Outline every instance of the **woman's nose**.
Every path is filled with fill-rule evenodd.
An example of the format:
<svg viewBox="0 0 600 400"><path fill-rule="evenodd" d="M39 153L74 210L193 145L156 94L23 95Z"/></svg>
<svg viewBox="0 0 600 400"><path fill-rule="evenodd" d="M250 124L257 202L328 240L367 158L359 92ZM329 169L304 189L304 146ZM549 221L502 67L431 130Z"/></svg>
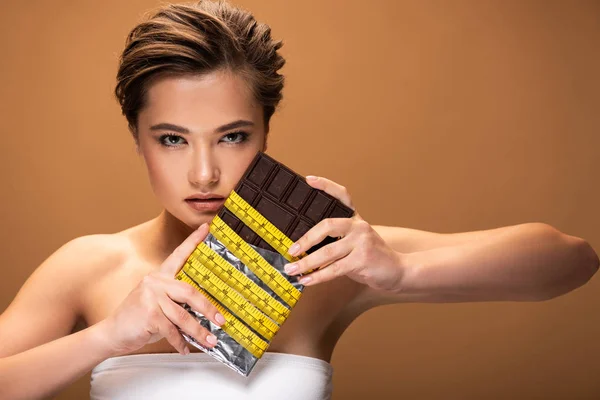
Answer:
<svg viewBox="0 0 600 400"><path fill-rule="evenodd" d="M193 186L202 188L211 186L218 182L220 173L215 157L211 153L211 151L207 149L203 149L192 154L191 166L188 179Z"/></svg>

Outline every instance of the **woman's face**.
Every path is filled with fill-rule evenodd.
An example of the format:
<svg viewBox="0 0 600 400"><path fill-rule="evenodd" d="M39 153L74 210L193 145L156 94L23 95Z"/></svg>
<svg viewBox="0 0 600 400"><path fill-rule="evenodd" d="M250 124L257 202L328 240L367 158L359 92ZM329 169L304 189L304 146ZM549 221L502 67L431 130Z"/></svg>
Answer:
<svg viewBox="0 0 600 400"><path fill-rule="evenodd" d="M241 177L257 152L265 149L265 130L262 108L255 100L245 82L238 76L229 72L218 71L201 76L165 77L154 81L148 89L146 105L138 116L138 150L145 160L151 185L156 196L166 210L178 219L194 229L205 222L210 222ZM206 198L219 198L211 201Z"/></svg>

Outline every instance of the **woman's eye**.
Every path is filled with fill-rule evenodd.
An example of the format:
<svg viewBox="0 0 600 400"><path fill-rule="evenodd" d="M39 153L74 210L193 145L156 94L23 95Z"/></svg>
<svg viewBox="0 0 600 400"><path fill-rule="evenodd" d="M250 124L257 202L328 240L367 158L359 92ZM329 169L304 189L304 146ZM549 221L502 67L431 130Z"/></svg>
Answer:
<svg viewBox="0 0 600 400"><path fill-rule="evenodd" d="M227 143L234 143L234 144L243 142L247 139L248 135L247 133L243 132L233 132L223 136L222 140Z"/></svg>
<svg viewBox="0 0 600 400"><path fill-rule="evenodd" d="M168 147L172 147L180 145L185 143L185 141L181 136L173 135L162 135L159 140L161 144Z"/></svg>

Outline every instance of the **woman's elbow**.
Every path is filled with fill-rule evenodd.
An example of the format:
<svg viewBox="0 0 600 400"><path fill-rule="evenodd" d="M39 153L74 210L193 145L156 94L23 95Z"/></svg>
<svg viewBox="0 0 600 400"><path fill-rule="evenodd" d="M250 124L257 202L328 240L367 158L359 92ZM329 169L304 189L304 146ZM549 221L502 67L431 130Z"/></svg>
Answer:
<svg viewBox="0 0 600 400"><path fill-rule="evenodd" d="M561 241L565 247L565 255L562 266L562 272L558 274L555 280L548 283L540 294L539 301L548 300L562 295L572 291L582 286L589 281L598 270L600 265L600 260L597 254L589 243L583 239L558 232L561 237Z"/></svg>

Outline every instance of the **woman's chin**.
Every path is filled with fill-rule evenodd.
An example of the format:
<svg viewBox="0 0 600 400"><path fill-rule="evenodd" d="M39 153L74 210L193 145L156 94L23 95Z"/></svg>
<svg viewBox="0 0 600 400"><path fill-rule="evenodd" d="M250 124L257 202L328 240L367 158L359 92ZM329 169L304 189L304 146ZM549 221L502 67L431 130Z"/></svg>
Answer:
<svg viewBox="0 0 600 400"><path fill-rule="evenodd" d="M213 219L216 214L217 213L210 213L212 214L203 215L187 216L187 217L183 222L191 228L193 229L197 229L203 224L212 222Z"/></svg>
<svg viewBox="0 0 600 400"><path fill-rule="evenodd" d="M192 230L198 229L202 224L212 222L213 218L217 213L216 212L210 213L201 213L203 214L195 213L191 213L187 211L177 213L167 212L170 217L169 219L173 219L177 223L182 224L186 226Z"/></svg>

